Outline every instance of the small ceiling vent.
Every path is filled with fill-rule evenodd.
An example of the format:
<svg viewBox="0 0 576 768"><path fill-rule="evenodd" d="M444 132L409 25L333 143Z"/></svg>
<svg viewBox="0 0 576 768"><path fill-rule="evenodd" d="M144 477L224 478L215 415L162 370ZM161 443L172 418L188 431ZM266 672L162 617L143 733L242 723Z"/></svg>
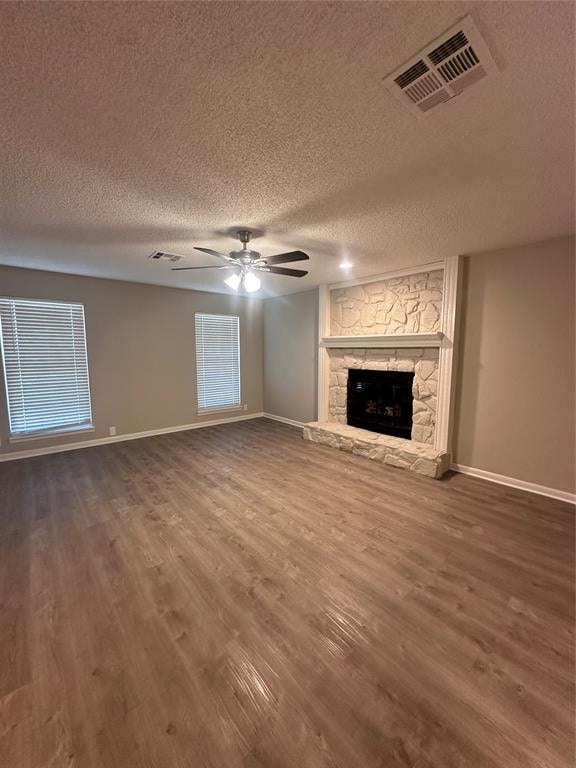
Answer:
<svg viewBox="0 0 576 768"><path fill-rule="evenodd" d="M450 100L493 72L497 71L496 65L487 47L471 17L467 16L427 46L397 70L384 79L386 86L412 113L423 116Z"/></svg>
<svg viewBox="0 0 576 768"><path fill-rule="evenodd" d="M147 258L154 260L163 260L173 262L179 261L182 257L177 255L171 254L164 252L157 251L153 253Z"/></svg>

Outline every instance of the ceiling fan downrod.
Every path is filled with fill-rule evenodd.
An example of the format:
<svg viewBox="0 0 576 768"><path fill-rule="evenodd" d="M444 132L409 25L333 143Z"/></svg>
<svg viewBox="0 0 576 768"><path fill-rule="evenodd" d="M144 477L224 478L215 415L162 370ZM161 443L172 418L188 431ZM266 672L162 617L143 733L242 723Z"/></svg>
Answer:
<svg viewBox="0 0 576 768"><path fill-rule="evenodd" d="M253 233L249 230L245 230L243 229L238 231L237 236L240 241L242 245L243 250L247 250L247 247L250 241Z"/></svg>

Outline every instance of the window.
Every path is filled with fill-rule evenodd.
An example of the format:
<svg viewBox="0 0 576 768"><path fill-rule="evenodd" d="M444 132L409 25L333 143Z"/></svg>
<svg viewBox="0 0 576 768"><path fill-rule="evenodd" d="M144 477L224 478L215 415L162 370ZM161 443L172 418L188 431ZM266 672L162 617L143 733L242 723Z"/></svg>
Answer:
<svg viewBox="0 0 576 768"><path fill-rule="evenodd" d="M198 411L203 411L240 407L240 363L239 316L201 314L197 312L195 319Z"/></svg>
<svg viewBox="0 0 576 768"><path fill-rule="evenodd" d="M11 435L19 436L91 426L91 408L83 304L24 299L0 298L0 335Z"/></svg>

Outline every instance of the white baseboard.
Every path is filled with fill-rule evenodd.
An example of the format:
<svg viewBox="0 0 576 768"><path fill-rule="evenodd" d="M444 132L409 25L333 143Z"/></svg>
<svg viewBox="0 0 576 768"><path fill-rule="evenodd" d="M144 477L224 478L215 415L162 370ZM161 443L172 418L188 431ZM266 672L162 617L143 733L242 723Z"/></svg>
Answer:
<svg viewBox="0 0 576 768"><path fill-rule="evenodd" d="M305 423L297 421L284 417L264 412L266 413L261 414L266 418L284 423L296 427L303 428Z"/></svg>
<svg viewBox="0 0 576 768"><path fill-rule="evenodd" d="M8 461L55 453L63 452L113 443L126 441L183 431L260 418L264 416L262 412L248 414L172 427L100 438L72 443L64 443L59 445L0 454L0 462Z"/></svg>
<svg viewBox="0 0 576 768"><path fill-rule="evenodd" d="M526 481L471 467L459 464L452 464L451 469L457 472L469 475L492 482L552 498L576 505L576 494L540 485Z"/></svg>

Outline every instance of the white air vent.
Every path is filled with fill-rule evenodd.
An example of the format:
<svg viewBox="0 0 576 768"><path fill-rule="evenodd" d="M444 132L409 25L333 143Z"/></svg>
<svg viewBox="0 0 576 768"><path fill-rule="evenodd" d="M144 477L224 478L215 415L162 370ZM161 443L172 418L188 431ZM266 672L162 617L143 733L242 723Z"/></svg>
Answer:
<svg viewBox="0 0 576 768"><path fill-rule="evenodd" d="M423 116L464 91L480 80L497 70L496 65L487 47L471 17L467 16L427 46L404 65L384 79L386 87L406 106L414 113Z"/></svg>
<svg viewBox="0 0 576 768"><path fill-rule="evenodd" d="M149 255L148 259L159 260L164 260L172 262L180 261L182 257L177 255L171 254L164 252L157 251Z"/></svg>

